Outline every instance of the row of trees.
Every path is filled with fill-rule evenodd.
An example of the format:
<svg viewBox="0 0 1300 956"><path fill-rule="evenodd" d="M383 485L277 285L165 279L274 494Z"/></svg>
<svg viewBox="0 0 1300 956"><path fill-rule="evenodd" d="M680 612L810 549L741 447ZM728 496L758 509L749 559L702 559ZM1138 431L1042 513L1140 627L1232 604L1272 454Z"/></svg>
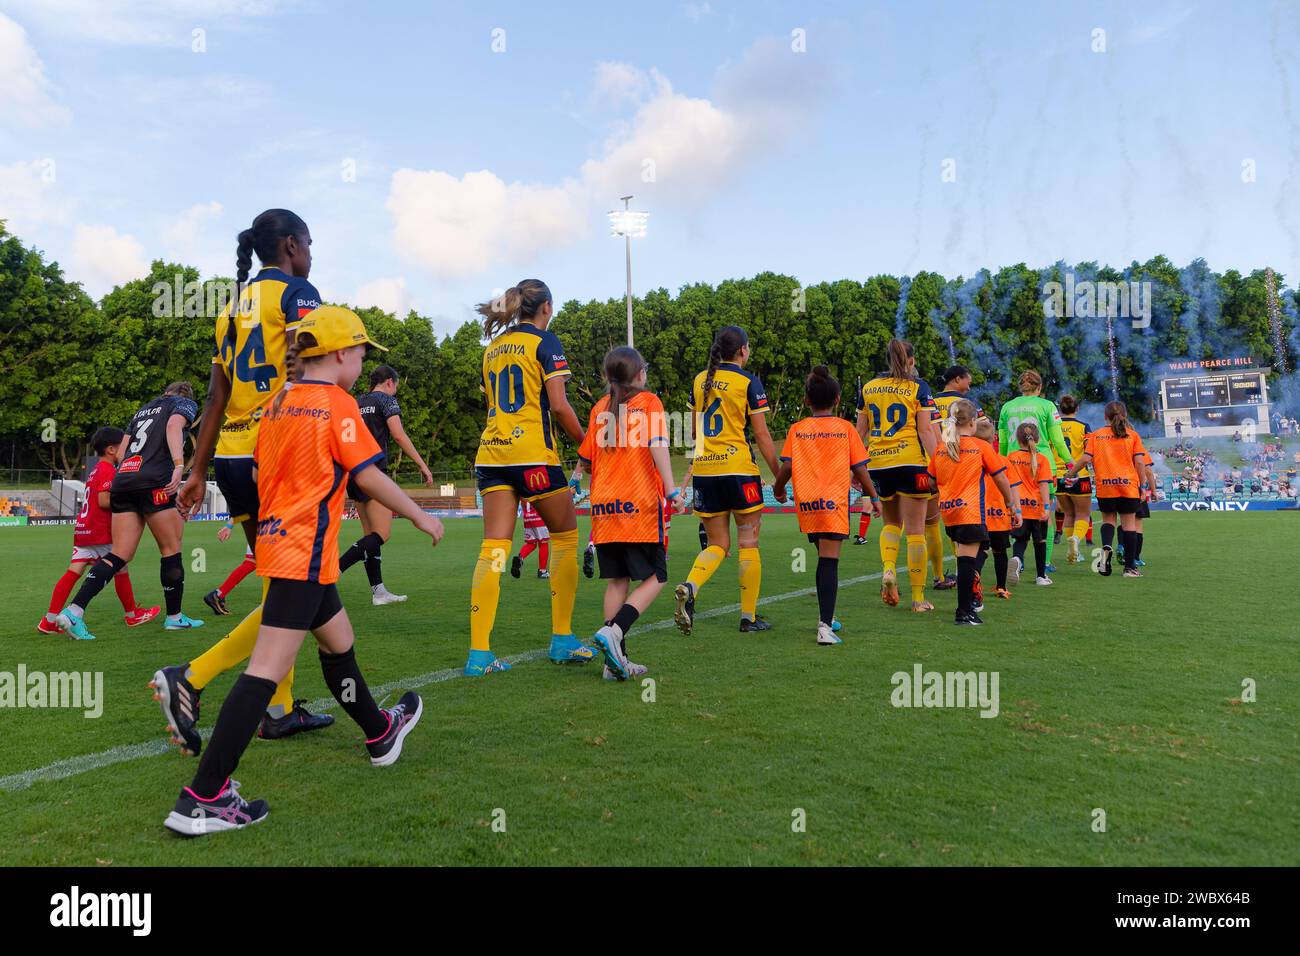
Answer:
<svg viewBox="0 0 1300 956"><path fill-rule="evenodd" d="M768 272L746 279L650 291L634 303L638 347L652 367L652 385L669 411L684 411L693 377L705 366L713 329L732 323L747 328L753 349L751 367L765 382L776 436L801 415L803 380L812 364L827 363L845 388L843 414L852 416L855 386L883 367L886 343L897 333L913 342L921 374L933 383L953 361L972 367L979 400L991 410L1012 396L1018 371L1032 366L1044 374L1049 397L1071 392L1085 402L1107 402L1115 389L1140 421L1154 415L1158 362L1245 354L1275 365L1278 338L1297 352L1297 293L1280 293L1280 329L1270 315L1264 271L1215 273L1200 259L1182 269L1158 256L1120 271L1088 263L1033 269L1021 264L953 280L928 271L902 279L886 275L801 286L794 277ZM77 473L95 427L126 421L139 404L175 380L187 379L205 393L212 351L212 315L187 316L180 300L158 310L159 290L201 281L193 268L156 261L148 275L116 288L97 303L42 255L5 231L0 221L0 439L16 443L23 465ZM401 399L406 429L435 470L469 470L482 424L481 328L471 321L438 340L428 319L413 312L403 319L372 308L359 311L375 338L392 348L382 359L402 372ZM599 375L603 354L626 337L623 300L564 302L551 326L565 345L572 371L571 398L582 420L603 390ZM1149 322L1045 311L1045 287L1068 278L1077 289L1080 283L1150 283ZM229 280L208 280L224 289Z"/></svg>

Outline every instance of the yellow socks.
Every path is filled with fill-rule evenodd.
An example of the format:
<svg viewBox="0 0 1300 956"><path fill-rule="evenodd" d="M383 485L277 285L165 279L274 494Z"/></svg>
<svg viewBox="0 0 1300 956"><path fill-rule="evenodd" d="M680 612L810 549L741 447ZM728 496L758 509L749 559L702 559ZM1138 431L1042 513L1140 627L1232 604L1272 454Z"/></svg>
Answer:
<svg viewBox="0 0 1300 956"><path fill-rule="evenodd" d="M578 532L576 528L568 531L556 532L551 534L550 574L552 605L552 634L572 635L572 613L576 598L578 575L577 553L578 547Z"/></svg>
<svg viewBox="0 0 1300 956"><path fill-rule="evenodd" d="M507 539L484 539L474 570L471 591L471 650L489 650L491 634L499 601L501 575L512 550L512 541Z"/></svg>
<svg viewBox="0 0 1300 956"><path fill-rule="evenodd" d="M693 592L696 596L701 589L713 575L725 557L726 553L720 546L712 545L698 554L686 581L693 587Z"/></svg>
<svg viewBox="0 0 1300 956"><path fill-rule="evenodd" d="M1085 540L1088 528L1088 518L1075 521L1071 535L1081 542Z"/></svg>
<svg viewBox="0 0 1300 956"><path fill-rule="evenodd" d="M760 553L757 548L741 548L738 553L739 563L740 598L742 620L754 620L761 586L761 562Z"/></svg>
<svg viewBox="0 0 1300 956"><path fill-rule="evenodd" d="M294 669L292 666L283 681L277 686L270 703L267 708L267 714L274 718L282 717L291 712L293 708L293 694Z"/></svg>
<svg viewBox="0 0 1300 956"><path fill-rule="evenodd" d="M908 572L913 602L921 602L925 601L926 567L926 535L906 535Z"/></svg>
<svg viewBox="0 0 1300 956"><path fill-rule="evenodd" d="M223 639L190 663L186 676L195 690L202 690L211 680L250 657L256 642L263 609L260 605L251 612ZM263 578L263 599L269 586L269 579Z"/></svg>
<svg viewBox="0 0 1300 956"><path fill-rule="evenodd" d="M943 556L943 538L941 521L925 524L925 538L928 561L934 578L941 581L944 577Z"/></svg>
<svg viewBox="0 0 1300 956"><path fill-rule="evenodd" d="M879 541L880 553L884 570L895 570L896 566L902 530L899 526L886 524L882 530Z"/></svg>

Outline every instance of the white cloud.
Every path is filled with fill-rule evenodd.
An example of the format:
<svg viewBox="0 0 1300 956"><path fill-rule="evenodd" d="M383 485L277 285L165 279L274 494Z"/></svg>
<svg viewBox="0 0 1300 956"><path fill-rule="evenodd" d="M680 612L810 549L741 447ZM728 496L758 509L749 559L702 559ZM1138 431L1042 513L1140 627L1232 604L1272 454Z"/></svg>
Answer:
<svg viewBox="0 0 1300 956"><path fill-rule="evenodd" d="M693 2L688 2L682 5L683 12L687 18L694 21L698 21L710 15L714 12L710 3L706 2L701 3Z"/></svg>
<svg viewBox="0 0 1300 956"><path fill-rule="evenodd" d="M54 101L44 65L31 44L23 27L0 12L0 119L8 119L29 128L69 121L70 110Z"/></svg>
<svg viewBox="0 0 1300 956"><path fill-rule="evenodd" d="M89 294L97 298L124 282L147 275L150 266L149 261L140 243L133 236L118 233L113 226L78 224L74 230L70 268L65 270L69 276L81 281Z"/></svg>
<svg viewBox="0 0 1300 956"><path fill-rule="evenodd" d="M644 70L623 62L598 62L595 69L593 99L600 103L615 107L630 102L637 102L651 89L650 76Z"/></svg>
<svg viewBox="0 0 1300 956"><path fill-rule="evenodd" d="M166 251L168 255L187 255L192 253L213 221L222 215L223 207L219 202L213 200L208 202L193 205L168 222L161 232L167 247Z"/></svg>
<svg viewBox="0 0 1300 956"><path fill-rule="evenodd" d="M358 308L375 307L404 319L414 304L414 297L408 289L404 277L385 277L376 279L361 286L354 297L355 304Z"/></svg>
<svg viewBox="0 0 1300 956"><path fill-rule="evenodd" d="M400 169L393 174L386 206L394 221L394 241L399 254L443 278L477 274L506 257L526 261L548 247L568 244L582 235L587 227L587 213L580 190L571 182L558 187L532 186L519 183L507 184L488 170L469 172L459 179L444 172Z"/></svg>
<svg viewBox="0 0 1300 956"><path fill-rule="evenodd" d="M22 161L0 167L0 219L6 220L8 231L30 243L30 234L42 226L59 224L68 221L72 204L58 191L55 161L48 160Z"/></svg>
<svg viewBox="0 0 1300 956"><path fill-rule="evenodd" d="M7 7L30 22L60 34L91 42L127 46L190 46L194 29L219 26L225 29L245 29L254 27L282 10L287 4L276 0L6 0Z"/></svg>

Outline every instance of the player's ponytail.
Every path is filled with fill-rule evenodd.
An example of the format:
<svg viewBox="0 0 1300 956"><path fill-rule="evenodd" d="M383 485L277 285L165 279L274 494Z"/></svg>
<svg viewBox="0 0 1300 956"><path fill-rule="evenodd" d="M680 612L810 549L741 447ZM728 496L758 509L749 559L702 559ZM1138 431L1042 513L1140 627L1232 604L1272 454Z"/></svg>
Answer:
<svg viewBox="0 0 1300 956"><path fill-rule="evenodd" d="M608 411L612 411L621 429L624 408L627 402L642 390L635 383L635 379L646 366L644 359L639 351L629 346L619 346L608 350L603 361L603 374L608 386L609 406Z"/></svg>
<svg viewBox="0 0 1300 956"><path fill-rule="evenodd" d="M264 211L254 219L250 228L240 231L237 238L236 265L236 281L227 334L232 342L236 339L237 331L235 317L238 312L242 285L247 282L252 264L252 253L256 253L263 266L280 258L283 240L291 236L304 236L309 232L306 223L296 214L286 209L273 208Z"/></svg>
<svg viewBox="0 0 1300 956"><path fill-rule="evenodd" d="M1115 436L1119 438L1125 438L1128 434L1128 428L1127 409L1124 403L1119 401L1113 401L1104 406L1104 416Z"/></svg>
<svg viewBox="0 0 1300 956"><path fill-rule="evenodd" d="M1021 449L1030 452L1031 462L1031 474L1036 476L1038 472L1038 454L1037 447L1040 440L1040 434L1037 424L1033 422L1025 422L1020 424L1015 433L1017 443Z"/></svg>
<svg viewBox="0 0 1300 956"><path fill-rule="evenodd" d="M805 398L810 408L816 411L834 410L840 402L841 388L837 380L831 375L828 366L818 365L813 367L805 382Z"/></svg>
<svg viewBox="0 0 1300 956"><path fill-rule="evenodd" d="M707 395L720 365L734 358L748 343L748 336L744 329L738 326L725 326L718 330L710 346L709 359L703 391Z"/></svg>
<svg viewBox="0 0 1300 956"><path fill-rule="evenodd" d="M900 380L910 380L912 373L912 361L914 354L913 346L907 341L895 338L890 340L887 346L886 353L889 372L888 377Z"/></svg>
<svg viewBox="0 0 1300 956"><path fill-rule="evenodd" d="M285 384L276 395L272 403L272 416L278 414L283 401L295 382L302 378L304 361L300 356L301 351L317 346L317 341L311 332L299 332L295 337L293 343L287 347L285 356L286 372L286 380Z"/></svg>
<svg viewBox="0 0 1300 956"><path fill-rule="evenodd" d="M539 279L527 279L504 291L501 295L476 306L476 311L483 317L484 335L489 340L516 322L531 321L545 304L552 302L552 295L547 285Z"/></svg>
<svg viewBox="0 0 1300 956"><path fill-rule="evenodd" d="M975 406L969 400L959 399L951 404L947 417L943 420L940 428L941 438L947 453L953 461L959 460L960 450L960 442L959 427L970 424L975 420L976 412Z"/></svg>

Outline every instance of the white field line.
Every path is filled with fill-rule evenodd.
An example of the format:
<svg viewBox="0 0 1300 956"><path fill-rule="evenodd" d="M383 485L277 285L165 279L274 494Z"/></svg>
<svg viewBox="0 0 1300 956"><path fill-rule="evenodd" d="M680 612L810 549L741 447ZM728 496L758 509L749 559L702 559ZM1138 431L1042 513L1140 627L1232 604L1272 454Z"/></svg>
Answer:
<svg viewBox="0 0 1300 956"><path fill-rule="evenodd" d="M176 747L163 739L155 739L143 743L121 746L91 754L64 759L40 768L24 771L0 778L0 791L25 789L38 782L56 781L116 764L175 751ZM370 688L377 701L397 690L411 690L464 676L461 668L452 668L423 674ZM815 586L760 598L759 606L816 594ZM702 620L735 614L740 610L740 604L729 604L697 613L694 619ZM511 664L534 661L546 657L548 649L543 648L501 658ZM882 571L839 581L840 589L882 578ZM669 618L636 628L638 634L675 627L674 619ZM308 709L315 711L329 710L337 705L332 697L307 702ZM211 729L205 729L201 733L205 740ZM502 678L490 677L494 681Z"/></svg>

